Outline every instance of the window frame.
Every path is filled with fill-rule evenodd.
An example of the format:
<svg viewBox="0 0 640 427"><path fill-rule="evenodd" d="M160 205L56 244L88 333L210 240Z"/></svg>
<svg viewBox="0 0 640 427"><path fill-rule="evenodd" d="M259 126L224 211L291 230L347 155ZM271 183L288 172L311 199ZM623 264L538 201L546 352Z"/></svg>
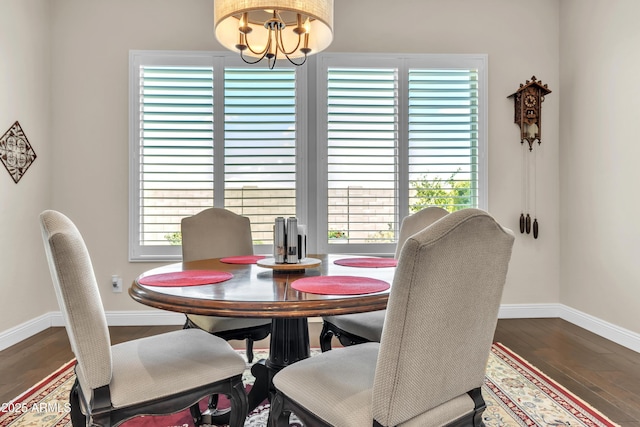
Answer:
<svg viewBox="0 0 640 427"><path fill-rule="evenodd" d="M306 224L309 240L307 253L347 253L377 255L389 255L395 253L395 243L328 244L327 167L327 91L326 80L328 67L341 67L398 68L398 141L406 141L408 136L408 96L407 77L409 68L478 69L478 207L488 211L488 56L484 54L390 54L368 53L320 53L309 58L304 66L296 68L296 186L296 215L300 224ZM139 133L140 119L139 103L140 87L139 66L144 65L191 66L211 66L214 71L214 87L224 80L224 68L250 67L233 52L167 51L149 51L131 50L129 56L129 262L163 262L178 261L182 258L180 246L165 245L143 246L139 244L140 226L140 203L139 199L140 157ZM408 144L400 142L398 148L397 222L409 214L408 201ZM224 114L216 114L216 108L224 108L224 90L214 90L214 153L224 153ZM214 183L224 183L224 155L214 155ZM224 191L218 190L214 202L214 207L224 207ZM255 253L271 253L271 245L255 245ZM288 65L280 62L275 67Z"/></svg>
<svg viewBox="0 0 640 427"><path fill-rule="evenodd" d="M397 68L398 78L398 166L396 228L399 232L400 220L409 214L409 175L408 160L409 156L408 137L409 131L408 108L408 74L410 69L477 69L478 76L478 208L488 210L488 161L487 157L488 135L488 117L487 54L363 54L327 53L318 55L316 75L317 113L316 119L317 133L317 165L318 175L316 200L318 216L316 223L317 229L315 239L319 253L345 253L375 255L389 255L395 252L396 243L379 243L351 244L329 243L327 236L328 232L328 155L327 102L328 90L326 82L329 68L333 67L356 68Z"/></svg>
<svg viewBox="0 0 640 427"><path fill-rule="evenodd" d="M225 202L224 185L225 181L224 170L225 113L224 108L224 74L226 68L251 68L250 64L246 64L233 52L161 51L131 50L129 54L129 224L129 262L168 262L181 260L181 247L177 245L141 245L139 238L141 231L140 216L140 141L139 136L141 119L140 106L140 76L139 71L141 66L185 66L212 67L214 78L214 113L213 117L214 185L218 185L214 198L214 207L224 208ZM307 126L307 74L306 67L295 67L296 77L296 214L301 224L307 223L308 192L306 190L308 181L307 162L308 131ZM256 253L271 252L271 245L253 245ZM278 62L277 66L294 68L290 64Z"/></svg>

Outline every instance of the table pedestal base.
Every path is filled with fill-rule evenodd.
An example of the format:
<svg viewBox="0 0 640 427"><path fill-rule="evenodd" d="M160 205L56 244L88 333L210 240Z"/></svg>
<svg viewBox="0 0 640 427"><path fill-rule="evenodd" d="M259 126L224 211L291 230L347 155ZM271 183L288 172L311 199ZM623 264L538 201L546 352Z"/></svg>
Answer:
<svg viewBox="0 0 640 427"><path fill-rule="evenodd" d="M273 318L272 322L269 355L268 359L256 362L250 370L255 379L254 383L248 394L248 411L250 412L260 405L266 399L271 400L275 392L272 381L274 375L284 367L310 356L310 350L308 324L307 318ZM206 414L205 420L214 424L221 424L228 423L229 413L218 412L213 414Z"/></svg>
<svg viewBox="0 0 640 427"><path fill-rule="evenodd" d="M310 356L310 350L308 324L307 318L273 318L272 323L269 356L267 360L256 363L252 368L252 373L256 379L254 385L249 393L249 410L253 409L265 399L270 399L275 390L272 383L273 376L284 367Z"/></svg>

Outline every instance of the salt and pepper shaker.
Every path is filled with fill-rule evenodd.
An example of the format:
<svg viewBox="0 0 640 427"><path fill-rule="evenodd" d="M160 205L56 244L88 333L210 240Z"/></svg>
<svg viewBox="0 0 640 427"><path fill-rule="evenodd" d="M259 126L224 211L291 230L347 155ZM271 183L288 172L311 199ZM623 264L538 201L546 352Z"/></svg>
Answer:
<svg viewBox="0 0 640 427"><path fill-rule="evenodd" d="M285 263L286 259L285 255L286 253L286 236L285 221L284 217L278 217L275 219L274 232L274 259L276 264L281 264Z"/></svg>
<svg viewBox="0 0 640 427"><path fill-rule="evenodd" d="M298 254L298 231L297 218L293 217L289 217L287 220L287 230L286 243L287 247L286 262L290 264L299 263Z"/></svg>
<svg viewBox="0 0 640 427"><path fill-rule="evenodd" d="M276 264L298 264L301 260L306 258L307 240L306 225L298 225L296 217L289 217L286 221L284 217L276 217L273 229L274 237L273 256Z"/></svg>

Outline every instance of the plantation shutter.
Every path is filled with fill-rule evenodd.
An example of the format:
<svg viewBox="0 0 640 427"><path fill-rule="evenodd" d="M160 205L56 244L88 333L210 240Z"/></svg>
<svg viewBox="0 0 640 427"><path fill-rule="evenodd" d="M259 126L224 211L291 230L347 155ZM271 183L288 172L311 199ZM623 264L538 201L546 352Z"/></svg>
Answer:
<svg viewBox="0 0 640 427"><path fill-rule="evenodd" d="M393 68L384 69L348 68L329 68L327 74L327 145L328 201L328 240L330 244L346 242L350 244L395 242L397 199L397 167L398 159L396 147L398 122L397 109L397 71Z"/></svg>
<svg viewBox="0 0 640 427"><path fill-rule="evenodd" d="M180 221L185 216L191 215L213 204L214 193L213 178L213 69L209 67L172 67L142 66L140 70L140 129L139 210L140 220L139 242L141 246L180 244Z"/></svg>
<svg viewBox="0 0 640 427"><path fill-rule="evenodd" d="M409 102L408 114L409 126L408 166L409 170L409 203L410 213L431 205L440 206L450 211L478 206L478 72L474 70L430 70L410 69L409 74L408 90Z"/></svg>
<svg viewBox="0 0 640 427"><path fill-rule="evenodd" d="M296 69L238 68L226 68L225 73L225 149L224 154L225 172L224 176L225 208L251 219L254 244L272 244L274 219L278 216L296 216Z"/></svg>
<svg viewBox="0 0 640 427"><path fill-rule="evenodd" d="M129 214L129 259L133 261L180 260L180 220L211 206L223 207L250 218L256 254L271 251L274 217L295 216L308 227L311 249L323 252L386 254L394 252L398 225L403 217L428 205L440 205L451 211L469 206L487 209L487 145L486 55L319 54L316 59L317 68L280 66L273 70L246 65L231 52L174 52L130 51L129 134L130 147Z"/></svg>

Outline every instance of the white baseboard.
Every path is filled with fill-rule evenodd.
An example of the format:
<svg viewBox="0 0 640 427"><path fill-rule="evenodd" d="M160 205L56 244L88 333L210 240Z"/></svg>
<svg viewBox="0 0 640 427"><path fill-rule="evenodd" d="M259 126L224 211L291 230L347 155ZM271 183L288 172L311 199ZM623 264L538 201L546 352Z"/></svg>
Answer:
<svg viewBox="0 0 640 427"><path fill-rule="evenodd" d="M567 306L563 306L562 311L561 318L571 323L588 330L593 333L630 349L636 352L640 353L640 334L615 325Z"/></svg>
<svg viewBox="0 0 640 427"><path fill-rule="evenodd" d="M176 325L182 325L186 322L184 314L169 312L158 310L156 311L146 310L144 311L112 311L106 313L107 323L110 326L143 326ZM50 312L49 314L52 323L48 326L54 326L59 327L64 326L64 320L60 312Z"/></svg>
<svg viewBox="0 0 640 427"><path fill-rule="evenodd" d="M623 346L640 353L640 334L625 329L561 304L502 304L498 315L500 319L519 318L560 318ZM144 310L142 311L112 311L106 313L107 321L110 326L142 326L165 325L182 325L184 321L184 315L160 310ZM64 326L63 318L60 312L50 312L17 326L0 333L0 350L3 350L52 326ZM319 322L321 318L311 318L309 322Z"/></svg>
<svg viewBox="0 0 640 427"><path fill-rule="evenodd" d="M158 310L146 310L142 311L115 311L106 313L108 326L137 326L172 325L183 325L185 321L184 315L179 313L175 313ZM64 327L64 319L61 312L49 312L17 326L4 331L0 332L0 350L3 350L51 327Z"/></svg>
<svg viewBox="0 0 640 427"><path fill-rule="evenodd" d="M523 318L552 318L561 317L561 304L501 304L499 312L498 319Z"/></svg>
<svg viewBox="0 0 640 427"><path fill-rule="evenodd" d="M47 313L45 314L4 331L0 332L0 350L3 350L24 340L52 326L51 321L52 313ZM62 318L61 314L59 313L60 318Z"/></svg>

